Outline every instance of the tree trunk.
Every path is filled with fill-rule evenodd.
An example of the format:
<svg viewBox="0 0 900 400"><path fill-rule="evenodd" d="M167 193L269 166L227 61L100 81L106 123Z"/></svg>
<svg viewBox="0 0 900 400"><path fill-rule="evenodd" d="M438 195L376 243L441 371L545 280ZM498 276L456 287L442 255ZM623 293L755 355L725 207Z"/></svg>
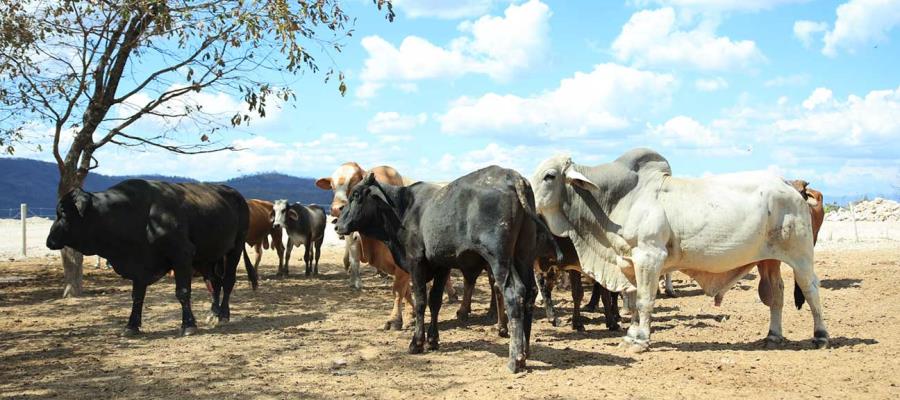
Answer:
<svg viewBox="0 0 900 400"><path fill-rule="evenodd" d="M64 269L64 290L62 296L63 298L74 297L81 297L83 289L82 282L83 267L83 255L75 249L65 247L61 252L61 257ZM58 188L58 199L75 188L83 186L84 176L78 173L75 167L69 168L60 168L60 180Z"/></svg>
<svg viewBox="0 0 900 400"><path fill-rule="evenodd" d="M77 251L66 246L61 252L64 270L64 283L65 285L62 298L74 297L78 297L82 295L82 291L83 255Z"/></svg>

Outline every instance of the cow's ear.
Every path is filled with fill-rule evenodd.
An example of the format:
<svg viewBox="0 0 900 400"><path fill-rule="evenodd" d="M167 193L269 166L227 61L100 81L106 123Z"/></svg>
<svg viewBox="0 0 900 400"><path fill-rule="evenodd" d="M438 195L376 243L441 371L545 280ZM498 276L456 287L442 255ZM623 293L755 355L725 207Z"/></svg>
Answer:
<svg viewBox="0 0 900 400"><path fill-rule="evenodd" d="M292 209L287 212L287 216L291 219L295 221L297 221L299 218L299 214L294 210Z"/></svg>
<svg viewBox="0 0 900 400"><path fill-rule="evenodd" d="M583 189L587 189L591 188L599 190L599 187L584 175L572 168L568 168L565 173L566 178L566 182L574 186L579 187Z"/></svg>
<svg viewBox="0 0 900 400"><path fill-rule="evenodd" d="M366 185L371 185L376 183L376 181L374 173L370 172L368 172L364 178L362 182Z"/></svg>
<svg viewBox="0 0 900 400"><path fill-rule="evenodd" d="M274 222L275 216L275 212L273 209L269 214L269 220L270 222Z"/></svg>
<svg viewBox="0 0 900 400"><path fill-rule="evenodd" d="M72 191L72 197L77 211L80 217L84 217L88 208L90 208L91 204L91 195L80 188L77 188Z"/></svg>
<svg viewBox="0 0 900 400"><path fill-rule="evenodd" d="M332 190L333 186L332 185L332 179L330 178L319 178L315 183L315 185L319 188L323 190Z"/></svg>

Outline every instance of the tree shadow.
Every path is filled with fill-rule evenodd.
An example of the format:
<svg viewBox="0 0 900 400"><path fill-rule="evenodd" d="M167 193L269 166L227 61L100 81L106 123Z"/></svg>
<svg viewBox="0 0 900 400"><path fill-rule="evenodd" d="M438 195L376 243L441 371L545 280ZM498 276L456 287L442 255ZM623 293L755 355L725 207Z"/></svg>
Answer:
<svg viewBox="0 0 900 400"><path fill-rule="evenodd" d="M601 351L591 352L573 349L568 347L560 349L536 343L532 337L531 350L528 361L536 361L549 364L545 366L530 364L526 368L536 370L565 370L578 368L584 366L628 366L636 360L630 357L622 357ZM470 341L443 343L441 349L448 351L457 351L461 350L474 351L487 351L505 360L509 354L509 347L506 343L500 344L480 339Z"/></svg>
<svg viewBox="0 0 900 400"><path fill-rule="evenodd" d="M786 340L781 344L772 348L766 348L764 340L757 340L749 342L736 343L716 342L680 342L676 343L664 341L657 341L653 342L653 347L659 347L670 348L680 351L691 352L714 351L766 351L789 350L793 351L816 350L810 338L806 340L792 341ZM874 345L879 343L877 340L873 339L838 337L829 339L829 349L836 349L858 345Z"/></svg>
<svg viewBox="0 0 900 400"><path fill-rule="evenodd" d="M846 279L822 279L820 282L820 287L826 289L837 290L855 288L860 288L861 286L862 279Z"/></svg>

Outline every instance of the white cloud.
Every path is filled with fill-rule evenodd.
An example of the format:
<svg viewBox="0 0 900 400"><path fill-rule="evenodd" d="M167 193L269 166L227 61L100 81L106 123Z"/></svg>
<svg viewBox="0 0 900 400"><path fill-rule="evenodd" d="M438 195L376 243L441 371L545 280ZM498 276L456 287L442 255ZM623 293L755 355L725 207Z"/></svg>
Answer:
<svg viewBox="0 0 900 400"><path fill-rule="evenodd" d="M631 3L640 6L645 6L651 4L656 4L666 6L673 6L707 12L720 12L733 11L752 12L772 9L779 6L806 2L810 0L632 0Z"/></svg>
<svg viewBox="0 0 900 400"><path fill-rule="evenodd" d="M490 131L549 137L582 136L590 132L607 131L625 128L631 124L633 116L642 116L657 106L667 103L676 83L672 75L639 70L615 64L600 64L588 73L577 72L573 77L562 80L556 89L527 97L489 93L477 98L462 97L452 102L449 110L438 118L443 132L457 134L479 134Z"/></svg>
<svg viewBox="0 0 900 400"><path fill-rule="evenodd" d="M456 0L452 1L440 0L393 0L392 2L395 9L402 12L407 16L411 18L430 17L445 19L454 19L472 17L483 15L490 11L491 6L496 1L490 0Z"/></svg>
<svg viewBox="0 0 900 400"><path fill-rule="evenodd" d="M695 80L695 86L698 90L707 92L711 92L726 89L728 86L728 82L724 78L718 77L713 78L703 78Z"/></svg>
<svg viewBox="0 0 900 400"><path fill-rule="evenodd" d="M696 24L689 24L676 18L676 11L672 8L668 7L655 10L647 10L636 12L623 27L619 35L612 44L613 53L618 60L632 63L637 67L654 66L684 66L707 71L723 71L738 68L746 68L765 59L753 41L749 40L734 41L727 37L716 35L717 24L714 20L702 19Z"/></svg>
<svg viewBox="0 0 900 400"><path fill-rule="evenodd" d="M460 76L466 74L482 74L500 82L507 81L521 71L528 69L537 61L542 60L548 46L550 10L548 6L538 0L531 0L521 5L513 4L506 9L503 16L484 16L474 21L466 21L458 25L458 29L463 35L454 39L446 46L438 46L423 38L415 36L406 36L398 47L378 36L366 36L361 42L368 55L360 75L362 82L355 95L362 99L374 97L380 89L390 83L404 90L411 88L410 83L420 80Z"/></svg>
<svg viewBox="0 0 900 400"><path fill-rule="evenodd" d="M720 144L720 139L718 135L692 118L684 116L677 116L658 126L651 126L651 135L661 140L662 144L666 146L686 145L699 146L714 146Z"/></svg>
<svg viewBox="0 0 900 400"><path fill-rule="evenodd" d="M376 134L389 133L393 133L411 130L423 124L427 121L427 116L424 112L416 115L405 115L394 112L379 112L367 123L367 130L372 133Z"/></svg>
<svg viewBox="0 0 900 400"><path fill-rule="evenodd" d="M819 22L804 20L799 20L794 23L793 30L794 34L802 43L807 48L811 47L813 39L813 35L816 34L827 31L828 27L828 24L824 22Z"/></svg>
<svg viewBox="0 0 900 400"><path fill-rule="evenodd" d="M802 105L804 109L811 110L818 106L826 103L831 100L833 95L830 89L824 88L816 88L813 92L807 99L803 101Z"/></svg>
<svg viewBox="0 0 900 400"><path fill-rule="evenodd" d="M900 87L893 90L878 90L869 92L865 97L850 95L845 102L833 98L830 90L823 88L816 89L810 97L802 103L803 108L797 115L785 116L775 121L774 126L778 131L791 134L787 139L824 143L831 146L850 146L865 145L878 147L883 145L896 146L896 137L900 136Z"/></svg>
<svg viewBox="0 0 900 400"><path fill-rule="evenodd" d="M887 33L900 24L900 0L851 0L838 7L836 11L837 15L833 30L826 32L824 39L825 46L822 51L827 56L836 56L839 48L851 51L858 47L887 40Z"/></svg>

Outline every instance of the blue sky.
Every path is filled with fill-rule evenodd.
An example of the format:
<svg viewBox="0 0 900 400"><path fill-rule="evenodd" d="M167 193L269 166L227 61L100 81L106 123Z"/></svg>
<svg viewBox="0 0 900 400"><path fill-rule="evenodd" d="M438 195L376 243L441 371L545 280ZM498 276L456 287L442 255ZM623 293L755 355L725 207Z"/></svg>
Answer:
<svg viewBox="0 0 900 400"><path fill-rule="evenodd" d="M161 173L213 180L269 170L313 178L330 174L341 162L355 160L365 167L388 164L415 179L446 181L491 163L513 168L528 176L542 159L563 151L584 165L609 161L631 147L648 146L667 156L676 175L699 177L708 174L770 169L789 178L804 178L828 195L897 194L900 175L900 0L626 0L620 1L394 0L398 18L389 24L368 0L347 0L343 7L358 20L352 37L341 54L332 54L335 64L347 74L349 91L341 98L334 84L323 84L321 76L307 74L293 84L299 100L246 127L225 132L220 139L248 149L240 152L197 156L178 156L159 152L104 148L98 153L101 174ZM193 100L224 111L240 106L236 99L211 92ZM26 152L20 155L50 160L49 155ZM139 129L154 130L154 121L146 121Z"/></svg>

